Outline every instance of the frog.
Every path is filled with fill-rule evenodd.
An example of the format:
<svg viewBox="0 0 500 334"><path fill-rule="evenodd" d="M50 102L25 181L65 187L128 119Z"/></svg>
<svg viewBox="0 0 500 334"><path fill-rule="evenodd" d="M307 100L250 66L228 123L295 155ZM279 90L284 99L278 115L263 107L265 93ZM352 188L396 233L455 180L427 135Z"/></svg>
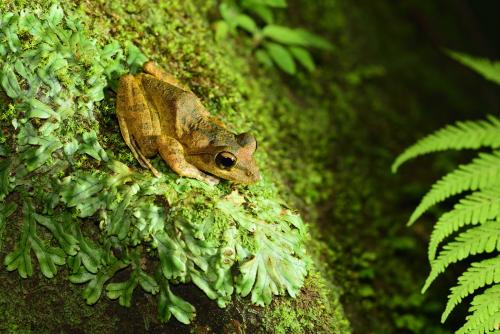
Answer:
<svg viewBox="0 0 500 334"><path fill-rule="evenodd" d="M218 119L212 116L202 104L199 98L187 87L152 61L147 61L142 68L142 72L135 74L127 74L120 77L118 85L116 101L116 113L121 133L125 143L141 166L150 170L157 178L161 175L149 160L159 154L168 166L179 175L200 180L212 185L218 184L221 178L243 184L250 184L259 181L261 177L254 156L257 146L256 138L248 132L236 134L231 131Z"/></svg>

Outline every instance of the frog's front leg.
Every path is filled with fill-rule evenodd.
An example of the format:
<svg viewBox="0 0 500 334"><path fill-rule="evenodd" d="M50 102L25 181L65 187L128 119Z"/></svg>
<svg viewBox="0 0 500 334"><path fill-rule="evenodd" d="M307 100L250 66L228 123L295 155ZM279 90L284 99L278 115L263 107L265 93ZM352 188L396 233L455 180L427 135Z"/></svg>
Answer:
<svg viewBox="0 0 500 334"><path fill-rule="evenodd" d="M177 173L182 176L198 179L212 185L215 185L219 183L218 179L201 171L196 167L185 160L184 153L184 149L181 143L174 138L165 135L158 138L158 150L164 161Z"/></svg>
<svg viewBox="0 0 500 334"><path fill-rule="evenodd" d="M116 110L121 132L125 142L139 163L145 168L149 168L155 176L160 176L159 172L153 167L149 160L145 157L133 135L134 132L132 127L142 124L141 130L144 131L145 128L150 127L150 112L145 98L141 91L135 78L131 75L126 75L120 78L117 96L117 102Z"/></svg>

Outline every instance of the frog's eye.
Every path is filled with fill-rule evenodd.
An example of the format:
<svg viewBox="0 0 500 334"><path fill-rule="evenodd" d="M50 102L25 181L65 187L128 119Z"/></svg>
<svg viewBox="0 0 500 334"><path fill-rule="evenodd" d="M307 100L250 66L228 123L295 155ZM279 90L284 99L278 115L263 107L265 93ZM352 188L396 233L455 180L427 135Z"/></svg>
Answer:
<svg viewBox="0 0 500 334"><path fill-rule="evenodd" d="M215 162L219 168L227 170L232 168L232 167L236 165L237 159L232 153L225 151L218 153L215 158Z"/></svg>

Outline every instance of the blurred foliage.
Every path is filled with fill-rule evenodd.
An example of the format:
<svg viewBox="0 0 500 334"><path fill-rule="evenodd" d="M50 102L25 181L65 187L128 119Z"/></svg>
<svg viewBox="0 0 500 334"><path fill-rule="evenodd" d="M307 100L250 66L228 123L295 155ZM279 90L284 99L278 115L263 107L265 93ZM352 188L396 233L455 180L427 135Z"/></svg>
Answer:
<svg viewBox="0 0 500 334"><path fill-rule="evenodd" d="M238 2L227 0L219 4L219 12L223 19L214 23L216 32L216 38L220 43L227 38L228 34L236 35L238 27L252 36L252 47L255 51L254 56L264 66L271 67L275 65L284 72L292 75L296 74L296 61L309 72L315 71L315 63L307 48L316 48L329 51L335 49L329 41L302 28L292 28L275 23L275 10L286 8L287 4L286 0L242 0Z"/></svg>

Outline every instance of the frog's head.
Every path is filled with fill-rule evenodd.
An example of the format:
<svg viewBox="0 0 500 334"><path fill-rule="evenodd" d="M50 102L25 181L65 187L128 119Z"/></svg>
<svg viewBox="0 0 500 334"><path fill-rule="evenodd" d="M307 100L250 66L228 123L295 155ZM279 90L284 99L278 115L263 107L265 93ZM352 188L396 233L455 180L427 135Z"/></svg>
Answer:
<svg viewBox="0 0 500 334"><path fill-rule="evenodd" d="M260 175L259 170L255 161L253 155L257 148L257 143L255 138L249 133L243 133L238 135L234 135L234 140L228 141L222 146L216 144L201 152L197 152L193 154L189 154L189 162L201 170L212 174L220 178L227 179L235 182L247 184L254 183L260 180Z"/></svg>

